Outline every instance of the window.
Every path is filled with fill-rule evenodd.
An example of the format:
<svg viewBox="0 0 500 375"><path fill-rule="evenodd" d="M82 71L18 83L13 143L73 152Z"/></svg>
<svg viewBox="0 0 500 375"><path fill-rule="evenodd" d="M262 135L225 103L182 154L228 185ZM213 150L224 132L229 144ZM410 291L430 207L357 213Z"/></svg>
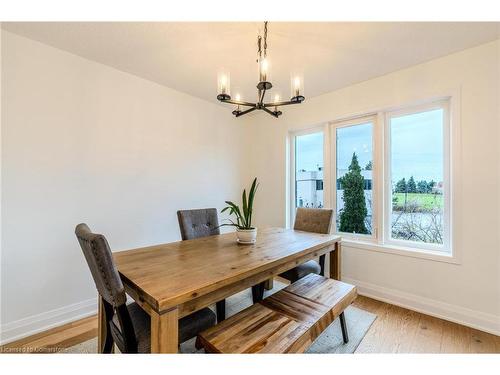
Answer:
<svg viewBox="0 0 500 375"><path fill-rule="evenodd" d="M336 227L338 232L362 235L373 235L373 194L372 190L373 168L373 119L361 119L354 122L337 123L333 125L336 142L335 148L336 194L335 200L336 210Z"/></svg>
<svg viewBox="0 0 500 375"><path fill-rule="evenodd" d="M321 208L324 207L323 183L323 154L324 140L323 132L316 132L307 134L294 136L294 185L295 207Z"/></svg>
<svg viewBox="0 0 500 375"><path fill-rule="evenodd" d="M334 228L344 239L368 248L391 252L419 252L421 257L444 259L443 254L450 258L451 252L451 180L450 176L451 144L450 118L449 113L450 99L395 111L383 111L349 120L330 123L323 128L328 130L294 134L292 138L292 187L291 192L293 209L290 213L293 221L296 207L333 207L335 214ZM328 161L327 174L323 175L324 159Z"/></svg>
<svg viewBox="0 0 500 375"><path fill-rule="evenodd" d="M317 192L319 190L323 190L323 180L316 180L316 188Z"/></svg>
<svg viewBox="0 0 500 375"><path fill-rule="evenodd" d="M448 250L448 208L446 203L448 199L448 181L446 181L447 169L446 165L447 155L446 147L447 112L445 103L438 103L433 105L406 111L387 113L387 135L386 142L388 149L386 164L387 168L386 181L386 192L388 199L386 209L386 232L387 242L399 243L408 246L424 247L437 250Z"/></svg>

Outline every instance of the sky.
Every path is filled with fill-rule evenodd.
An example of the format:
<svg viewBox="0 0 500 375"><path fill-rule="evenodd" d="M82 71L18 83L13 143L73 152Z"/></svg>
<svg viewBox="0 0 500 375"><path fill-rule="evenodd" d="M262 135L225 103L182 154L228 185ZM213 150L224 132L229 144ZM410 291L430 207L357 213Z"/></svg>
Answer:
<svg viewBox="0 0 500 375"><path fill-rule="evenodd" d="M443 181L443 130L442 126L443 114L442 108L430 111L411 114L392 118L390 123L391 139L391 169L393 182L413 176L416 181L423 180ZM372 138L373 124L366 123L337 129L337 164L339 169L347 169L351 161L353 152L357 154L359 163L363 169L372 158ZM296 147L296 162L297 170L317 170L317 166L323 166L323 132L297 136Z"/></svg>

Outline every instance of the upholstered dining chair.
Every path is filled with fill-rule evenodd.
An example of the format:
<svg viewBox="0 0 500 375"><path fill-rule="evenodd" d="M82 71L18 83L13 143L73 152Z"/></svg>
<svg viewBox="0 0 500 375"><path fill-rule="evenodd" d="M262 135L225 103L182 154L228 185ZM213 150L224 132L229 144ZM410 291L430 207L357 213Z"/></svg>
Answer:
<svg viewBox="0 0 500 375"><path fill-rule="evenodd" d="M330 232L331 223L333 214L333 210L329 209L297 208L294 226L294 230L297 230L316 233L327 234ZM319 262L315 260L311 260L281 274L280 276L288 280L293 283L311 273L318 274L324 276L325 259L325 255L319 256Z"/></svg>
<svg viewBox="0 0 500 375"><path fill-rule="evenodd" d="M220 234L220 230L216 208L206 208L202 209L181 210L177 211L179 226L182 240L188 240ZM216 309L217 321L220 322L225 319L225 310L226 304L224 299L216 303Z"/></svg>
<svg viewBox="0 0 500 375"><path fill-rule="evenodd" d="M297 208L294 226L294 230L325 234L331 233L330 232L333 214L333 209L302 208ZM315 260L311 260L281 274L279 275L293 283L311 273L319 274L324 277L325 265L325 255L319 256L319 263ZM348 336L346 323L344 314L343 312L339 315L344 343L348 343Z"/></svg>
<svg viewBox="0 0 500 375"><path fill-rule="evenodd" d="M102 299L106 334L102 348L98 348L99 352L111 354L114 342L122 353L147 353L151 352L150 333L150 317L137 303L126 304L127 299L123 284L113 260L112 254L107 241L103 235L92 232L86 224L82 223L76 226L75 232L90 270L98 292ZM195 336L200 332L215 324L215 314L207 307L179 320L179 342L183 342Z"/></svg>

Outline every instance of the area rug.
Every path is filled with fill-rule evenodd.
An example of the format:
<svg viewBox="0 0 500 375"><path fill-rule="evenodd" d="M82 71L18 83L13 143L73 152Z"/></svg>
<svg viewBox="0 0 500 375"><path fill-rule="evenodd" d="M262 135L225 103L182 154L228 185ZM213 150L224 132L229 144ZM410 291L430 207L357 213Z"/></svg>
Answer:
<svg viewBox="0 0 500 375"><path fill-rule="evenodd" d="M345 311L345 315L348 328L349 340L348 344L343 343L339 319L337 319L318 337L306 353L329 354L354 353L356 349L376 318L376 315L350 305ZM226 301L226 315L229 317L246 308L252 304L251 291L249 289L230 297ZM61 353L82 354L86 354L97 353L97 337L61 351ZM195 349L195 337L181 344L180 349L180 353L193 354L201 354L205 351ZM286 286L286 285L275 280L274 287L271 291L266 291L265 296L272 294Z"/></svg>

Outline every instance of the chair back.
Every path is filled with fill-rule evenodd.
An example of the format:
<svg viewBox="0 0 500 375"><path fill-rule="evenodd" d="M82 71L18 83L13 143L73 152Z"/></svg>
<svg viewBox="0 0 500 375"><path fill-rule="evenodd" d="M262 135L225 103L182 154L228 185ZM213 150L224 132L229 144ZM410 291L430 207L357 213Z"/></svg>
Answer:
<svg viewBox="0 0 500 375"><path fill-rule="evenodd" d="M86 224L82 223L76 226L75 233L79 242L90 270L98 292L102 299L104 316L106 321L106 337L104 341L104 348L99 348L99 352L110 353L112 348L113 340L117 345L122 353L126 353L137 352L137 342L135 333L131 318L128 310L126 304L127 299L123 284L120 277L113 260L112 254L106 239L103 235L91 232L90 228Z"/></svg>
<svg viewBox="0 0 500 375"><path fill-rule="evenodd" d="M333 214L333 209L300 208L297 208L294 226L295 230L324 234L329 234L331 229L331 225ZM321 255L319 258L320 271L320 275L324 277L325 271L325 255Z"/></svg>
<svg viewBox="0 0 500 375"><path fill-rule="evenodd" d="M179 224L182 240L187 240L220 234L217 211L215 208L207 208L204 209L179 210L177 213Z"/></svg>
<svg viewBox="0 0 500 375"><path fill-rule="evenodd" d="M331 225L333 214L333 209L305 208L297 208L294 226L294 229L304 231L323 234L327 234L330 233Z"/></svg>

